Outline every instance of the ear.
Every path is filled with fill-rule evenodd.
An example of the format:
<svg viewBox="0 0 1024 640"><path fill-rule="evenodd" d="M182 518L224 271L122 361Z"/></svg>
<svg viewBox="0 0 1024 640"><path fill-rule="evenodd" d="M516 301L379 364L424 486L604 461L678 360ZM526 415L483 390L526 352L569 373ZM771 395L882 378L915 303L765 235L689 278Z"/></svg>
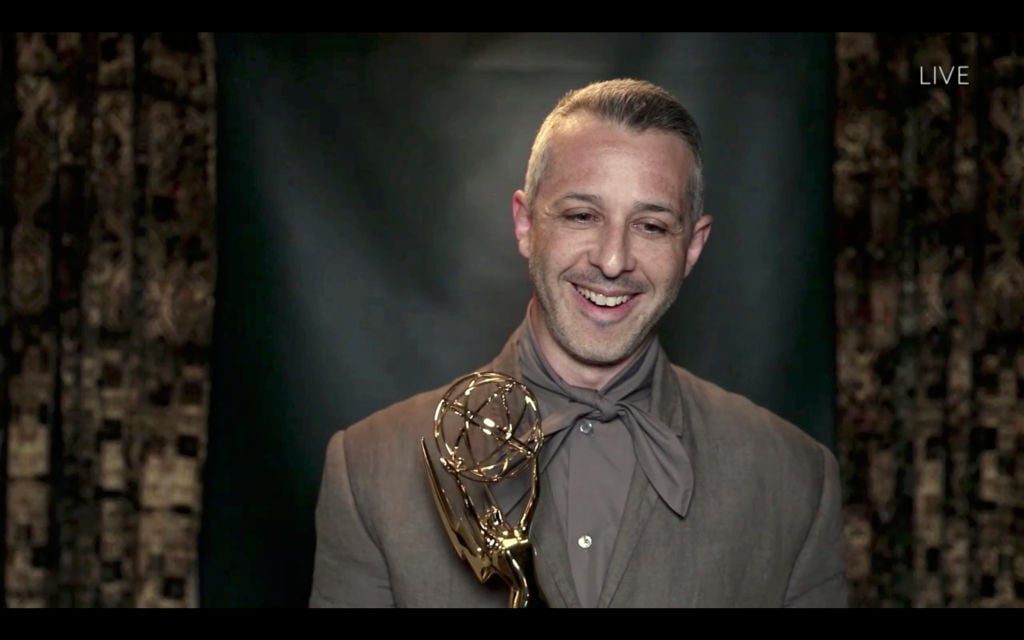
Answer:
<svg viewBox="0 0 1024 640"><path fill-rule="evenodd" d="M513 194L512 209L515 235L519 251L522 256L529 259L532 251L532 238L530 233L532 226L532 214L526 204L526 196L524 190L518 190Z"/></svg>
<svg viewBox="0 0 1024 640"><path fill-rule="evenodd" d="M700 256L709 236L713 220L711 216L707 215L703 215L694 224L686 251L686 263L684 277L689 275L692 269L696 264Z"/></svg>

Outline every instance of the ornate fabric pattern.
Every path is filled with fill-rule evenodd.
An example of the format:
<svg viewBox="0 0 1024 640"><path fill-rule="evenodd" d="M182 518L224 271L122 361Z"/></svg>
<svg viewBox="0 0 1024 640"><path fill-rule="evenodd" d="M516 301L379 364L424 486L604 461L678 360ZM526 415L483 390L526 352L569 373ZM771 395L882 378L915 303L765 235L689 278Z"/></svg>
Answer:
<svg viewBox="0 0 1024 640"><path fill-rule="evenodd" d="M836 210L837 434L845 488L848 567L854 606L1001 607L1024 605L1024 255L1024 35L842 33L837 35L834 200Z"/></svg>
<svg viewBox="0 0 1024 640"><path fill-rule="evenodd" d="M215 90L213 37L208 34L24 33L15 35L13 68L17 114L13 133L12 214L2 236L10 239L8 292L10 361L5 373L10 412L7 436L5 597L8 606L180 607L196 602L196 548L210 383L209 365L215 278Z"/></svg>

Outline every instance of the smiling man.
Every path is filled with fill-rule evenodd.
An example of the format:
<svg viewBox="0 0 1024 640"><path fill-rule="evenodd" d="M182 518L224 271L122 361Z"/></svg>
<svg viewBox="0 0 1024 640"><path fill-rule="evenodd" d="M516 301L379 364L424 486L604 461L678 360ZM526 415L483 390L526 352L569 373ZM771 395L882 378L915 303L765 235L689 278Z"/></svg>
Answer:
<svg viewBox="0 0 1024 640"><path fill-rule="evenodd" d="M652 337L653 327L674 301L681 284L699 257L711 227L711 218L691 211L686 186L700 169L690 143L699 149L699 133L685 112L680 112L671 132L614 110L629 108L628 96L596 113L585 109L588 100L601 107L601 86L576 95L556 109L542 128L531 157L527 189L513 194L513 217L520 252L526 257L539 306L530 316L544 358L564 380L574 385L599 389ZM606 94L619 85L602 85Z"/></svg>
<svg viewBox="0 0 1024 640"><path fill-rule="evenodd" d="M520 253L527 259L534 292L523 321L497 357L480 370L503 372L524 382L536 395L543 420L544 447L540 462L540 495L531 534L537 583L548 605L575 607L707 607L846 606L839 470L829 450L783 419L668 362L654 330L698 260L711 232L712 219L703 213L703 157L699 128L684 107L663 89L638 80L612 80L569 92L546 118L533 145L524 188L512 196L513 226ZM435 510L419 451L420 438L432 435L434 409L448 385L391 406L336 434L329 443L317 510L317 545L311 606L505 606L503 585L482 586L453 551ZM515 505L507 485L495 491L506 506Z"/></svg>

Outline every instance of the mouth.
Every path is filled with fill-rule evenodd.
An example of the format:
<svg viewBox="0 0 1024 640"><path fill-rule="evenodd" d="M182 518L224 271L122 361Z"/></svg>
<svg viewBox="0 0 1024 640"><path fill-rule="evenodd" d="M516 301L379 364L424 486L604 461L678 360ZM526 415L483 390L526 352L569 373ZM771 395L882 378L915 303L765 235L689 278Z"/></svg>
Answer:
<svg viewBox="0 0 1024 640"><path fill-rule="evenodd" d="M608 295L588 289L579 285L574 285L575 290L585 299L597 306L607 308L615 308L625 304L634 297L634 294Z"/></svg>

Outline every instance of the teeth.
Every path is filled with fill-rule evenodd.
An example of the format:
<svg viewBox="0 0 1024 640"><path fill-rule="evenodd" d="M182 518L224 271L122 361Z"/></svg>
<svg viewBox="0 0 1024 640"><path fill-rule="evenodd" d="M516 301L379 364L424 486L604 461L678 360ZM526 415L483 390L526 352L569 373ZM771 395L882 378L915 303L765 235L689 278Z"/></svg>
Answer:
<svg viewBox="0 0 1024 640"><path fill-rule="evenodd" d="M576 289L581 295L598 306L611 307L619 306L629 300L631 296L627 295L611 297L600 294L577 286Z"/></svg>

